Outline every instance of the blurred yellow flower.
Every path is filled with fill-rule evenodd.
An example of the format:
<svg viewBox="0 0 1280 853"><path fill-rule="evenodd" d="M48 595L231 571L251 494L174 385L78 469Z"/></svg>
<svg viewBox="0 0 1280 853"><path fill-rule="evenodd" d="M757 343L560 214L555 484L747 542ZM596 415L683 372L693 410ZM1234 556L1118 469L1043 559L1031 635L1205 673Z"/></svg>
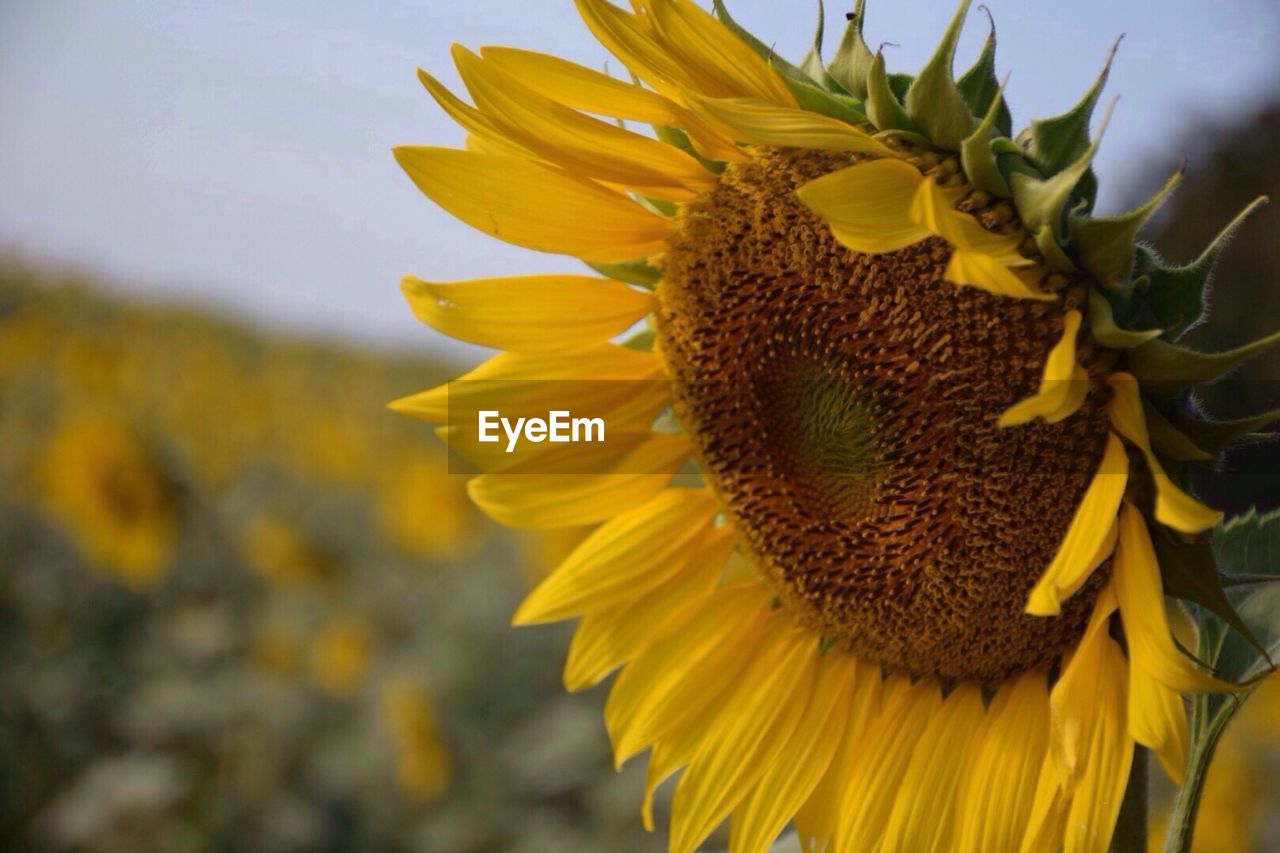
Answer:
<svg viewBox="0 0 1280 853"><path fill-rule="evenodd" d="M261 514L252 520L241 537L240 546L241 555L252 569L266 580L281 586L329 586L335 579L339 571L335 559L304 537L294 526L271 514Z"/></svg>
<svg viewBox="0 0 1280 853"><path fill-rule="evenodd" d="M63 528L93 568L139 590L156 585L165 575L178 530L178 515L174 491L151 450L127 426L107 419L71 419L58 428L48 442L37 474L41 507Z"/></svg>
<svg viewBox="0 0 1280 853"><path fill-rule="evenodd" d="M249 661L259 671L278 678L284 678L295 675L298 671L302 662L304 647L298 631L277 621L270 621L258 629L250 642L248 652Z"/></svg>
<svg viewBox="0 0 1280 853"><path fill-rule="evenodd" d="M350 695L360 686L374 652L375 640L373 629L366 619L356 616L342 616L330 621L313 640L310 651L309 670L312 682L323 692L339 697Z"/></svg>
<svg viewBox="0 0 1280 853"><path fill-rule="evenodd" d="M466 495L464 478L449 475L445 456L439 452L415 451L409 456L392 456L394 463L386 467L380 478L376 504L377 522L383 534L397 546L414 555L430 558L456 558L473 552L478 544L479 529L475 512Z"/></svg>
<svg viewBox="0 0 1280 853"><path fill-rule="evenodd" d="M427 800L436 798L447 788L451 774L451 761L447 750L443 744L430 695L423 687L410 679L402 677L390 681L382 690L382 715L397 753L397 782L401 792L412 799Z"/></svg>

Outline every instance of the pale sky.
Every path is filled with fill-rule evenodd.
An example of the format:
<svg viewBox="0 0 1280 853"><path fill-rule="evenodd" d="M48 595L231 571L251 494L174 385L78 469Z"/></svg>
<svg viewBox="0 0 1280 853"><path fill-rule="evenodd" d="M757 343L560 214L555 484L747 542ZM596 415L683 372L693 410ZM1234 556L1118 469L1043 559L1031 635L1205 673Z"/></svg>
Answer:
<svg viewBox="0 0 1280 853"><path fill-rule="evenodd" d="M574 260L520 250L485 238L453 220L418 194L388 153L395 143L461 144L461 133L444 118L414 77L418 65L453 85L448 45L510 44L556 53L599 68L609 59L580 23L570 0L449 0L325 3L308 0L80 0L0 0L0 248L104 273L123 291L168 299L194 299L267 324L392 345L440 347L442 339L415 323L398 293L402 273L442 280L526 272L577 271ZM1000 32L999 68L1013 73L1008 94L1017 124L1068 108L1094 77L1116 35L1126 33L1107 92L1123 96L1099 156L1104 211L1135 190L1131 182L1156 157L1178 164L1171 149L1185 129L1243 110L1280 87L1280 17L1271 0L1073 0L988 0ZM870 0L867 38L872 47L884 41L891 70L918 70L953 10L952 0ZM738 19L794 60L804 51L815 6L810 2L729 0ZM986 17L974 9L957 65L968 66L986 33ZM845 7L830 3L828 43L835 43Z"/></svg>

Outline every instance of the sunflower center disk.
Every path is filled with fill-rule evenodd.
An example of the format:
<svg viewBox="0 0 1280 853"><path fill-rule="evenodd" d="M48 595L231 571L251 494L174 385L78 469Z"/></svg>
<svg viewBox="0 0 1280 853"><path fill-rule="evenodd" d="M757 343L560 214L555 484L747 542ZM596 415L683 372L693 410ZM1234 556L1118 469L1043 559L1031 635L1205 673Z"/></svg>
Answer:
<svg viewBox="0 0 1280 853"><path fill-rule="evenodd" d="M686 209L682 230L670 242L661 294L660 343L676 385L677 416L694 439L703 469L760 568L772 579L785 603L824 636L897 671L993 683L1056 658L1079 638L1104 572L1065 604L1061 618L1024 615L1027 595L1055 553L1103 450L1108 421L1092 395L1081 412L1063 422L1002 429L995 424L1001 411L1036 390L1047 352L1062 332L1061 305L997 297L942 280L950 248L935 238L893 253L870 256L844 249L794 195L799 185L850 163L848 154L764 151L745 164L730 167L716 188Z"/></svg>

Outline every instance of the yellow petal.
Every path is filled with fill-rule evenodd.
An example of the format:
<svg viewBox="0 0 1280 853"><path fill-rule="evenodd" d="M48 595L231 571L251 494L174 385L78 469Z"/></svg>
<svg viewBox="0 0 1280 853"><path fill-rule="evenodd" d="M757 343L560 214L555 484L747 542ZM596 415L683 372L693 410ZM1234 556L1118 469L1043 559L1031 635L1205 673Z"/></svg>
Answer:
<svg viewBox="0 0 1280 853"><path fill-rule="evenodd" d="M1037 393L1011 407L1002 414L997 424L1002 427L1021 425L1041 416L1049 423L1061 421L1079 409L1089 390L1088 373L1076 362L1076 340L1082 320L1080 312L1073 309L1065 312L1063 334L1046 359L1041 382Z"/></svg>
<svg viewBox="0 0 1280 853"><path fill-rule="evenodd" d="M965 189L944 187L927 175L917 187L911 203L910 214L914 220L934 234L943 238L955 248L967 252L986 255L1006 265L1026 265L1031 262L1018 252L1019 238L1012 235L999 234L988 230L971 214L956 210L955 206Z"/></svg>
<svg viewBox="0 0 1280 853"><path fill-rule="evenodd" d="M459 72L476 104L502 133L547 161L563 167L573 175L621 185L651 196L676 201L687 201L715 185L715 178L697 160L678 148L578 112L541 95L464 48L455 45L453 53Z"/></svg>
<svg viewBox="0 0 1280 853"><path fill-rule="evenodd" d="M463 102L455 96L435 78L421 68L417 73L420 81L448 116L469 133L479 146L488 152L513 157L530 157L530 153L526 148L508 139L500 129L487 117L473 107Z"/></svg>
<svg viewBox="0 0 1280 853"><path fill-rule="evenodd" d="M855 665L853 655L832 650L821 657L811 697L779 757L761 778L754 790L732 815L729 853L759 853L767 849L819 783L837 751L832 748L832 733L844 732L853 701L855 683Z"/></svg>
<svg viewBox="0 0 1280 853"><path fill-rule="evenodd" d="M953 822L967 820L969 816L956 813L955 792L961 779L973 769L965 764L970 741L980 726L984 716L981 691L975 684L962 683L953 690L932 717L915 745L885 829L885 837L879 850L886 853L943 853L956 849L957 832Z"/></svg>
<svg viewBox="0 0 1280 853"><path fill-rule="evenodd" d="M1129 734L1133 740L1147 747L1156 755L1169 778L1177 786L1183 785L1188 757L1190 735L1185 707L1180 693L1162 684L1148 673L1135 660L1129 668Z"/></svg>
<svg viewBox="0 0 1280 853"><path fill-rule="evenodd" d="M845 793L854 766L861 758L871 727L881 715L884 703L896 697L901 681L896 679L889 682L890 690L886 690L881 671L873 664L859 663L854 668L854 692L843 728L837 730L831 761L810 796L796 813L795 826L802 848L807 853L825 849L836 835Z"/></svg>
<svg viewBox="0 0 1280 853"><path fill-rule="evenodd" d="M446 283L424 281L413 276L402 278L401 287L416 317L438 331L455 338L500 349L535 352L575 349L604 342L628 329L657 307L653 293L637 290L615 280L576 275L530 275Z"/></svg>
<svg viewBox="0 0 1280 853"><path fill-rule="evenodd" d="M929 678L905 687L894 699L888 702L879 718L869 729L860 754L854 762L845 785L840 812L837 818L837 849L855 851L878 849L915 747L941 704L938 685ZM900 675L893 678L905 681Z"/></svg>
<svg viewBox="0 0 1280 853"><path fill-rule="evenodd" d="M1019 846L1006 848L1012 850L1016 849L1023 853L1060 853L1065 832L1065 820L1071 801L1070 791L1063 786L1055 759L1051 752L1047 752L1043 757L1035 787L1032 807L1026 830Z"/></svg>
<svg viewBox="0 0 1280 853"><path fill-rule="evenodd" d="M1168 622L1159 567L1145 519L1132 504L1126 502L1121 506L1119 536L1113 568L1112 582L1119 605L1132 664L1171 689L1186 692L1230 692L1237 688L1212 676L1176 647Z"/></svg>
<svg viewBox="0 0 1280 853"><path fill-rule="evenodd" d="M786 106L796 106L795 98L779 76L754 50L714 17L689 0L638 0L636 6L642 17L647 17L650 29L670 54L674 55L700 93L716 97L753 97Z"/></svg>
<svg viewBox="0 0 1280 853"><path fill-rule="evenodd" d="M506 47L483 47L480 52L483 58L529 87L566 106L594 114L645 122L653 125L683 128L697 151L705 157L716 160L741 161L746 157L730 140L711 128L684 107L661 95L637 85L550 55Z"/></svg>
<svg viewBox="0 0 1280 853"><path fill-rule="evenodd" d="M1000 688L989 707L983 727L976 736L970 764L960 783L956 806L957 835L955 850L1009 851L1018 849L1030 819L1039 777L1048 751L1048 694L1045 672L1033 669Z"/></svg>
<svg viewBox="0 0 1280 853"><path fill-rule="evenodd" d="M672 803L670 850L674 853L691 853L720 824L773 764L808 703L818 659L817 637L806 629L774 624L773 636L766 637L748 667L721 703L709 731L709 738L686 769L676 787Z"/></svg>
<svg viewBox="0 0 1280 853"><path fill-rule="evenodd" d="M876 253L895 251L929 237L931 232L910 216L911 205L917 188L924 177L914 166L896 159L878 159L857 164L809 182L796 192L800 200L822 217L838 241L854 251Z"/></svg>
<svg viewBox="0 0 1280 853"><path fill-rule="evenodd" d="M1108 850L1130 772L1134 749L1133 741L1128 737L1126 719L1126 663L1118 645L1108 636L1103 636L1099 646L1099 655L1094 664L1098 671L1093 690L1085 699L1090 705L1093 718L1087 752L1078 786L1074 791L1067 815L1063 849L1064 853L1104 853Z"/></svg>
<svg viewBox="0 0 1280 853"><path fill-rule="evenodd" d="M596 685L617 667L636 656L651 644L691 606L700 606L712 594L723 571L725 562L735 543L732 532L727 528L719 528L706 535L681 563L680 571L673 580L630 602L599 609L593 608L583 616L577 627L566 658L563 677L566 688L572 692Z"/></svg>
<svg viewBox="0 0 1280 853"><path fill-rule="evenodd" d="M1053 616L1061 613L1061 602L1079 589L1098 565L1109 556L1115 541L1116 519L1128 479L1128 459L1121 441L1109 431L1102 461L1074 514L1056 554L1029 595L1026 612L1034 615Z"/></svg>
<svg viewBox="0 0 1280 853"><path fill-rule="evenodd" d="M761 637L761 630L770 611L770 595L763 583L755 582L718 591L703 610L677 631L660 639L625 666L612 685L603 713L618 766L655 739L686 720L696 718L741 671Z"/></svg>
<svg viewBox="0 0 1280 853"><path fill-rule="evenodd" d="M527 596L512 619L515 626L562 620L580 613L589 606L607 607L649 592L671 579L681 568L679 557L696 548L719 509L717 499L705 489L668 489L640 506L609 519L585 539L554 571Z"/></svg>
<svg viewBox="0 0 1280 853"><path fill-rule="evenodd" d="M604 0L573 0L583 20L596 39L630 71L662 95L678 100L680 92L685 89L697 87L687 73L662 45L658 43L636 16L622 10Z"/></svg>
<svg viewBox="0 0 1280 853"><path fill-rule="evenodd" d="M1142 451L1156 488L1155 511L1156 520L1169 527L1184 533L1197 533L1211 528L1222 520L1222 513L1208 508L1175 485L1165 472L1152 449L1142 407L1140 389L1137 379L1128 373L1115 373L1107 378L1113 392L1109 412L1112 424L1117 431Z"/></svg>
<svg viewBox="0 0 1280 853"><path fill-rule="evenodd" d="M540 251L568 254L590 261L605 262L629 260L664 250L666 237L676 228L673 222L651 213L633 200L591 181L572 176L550 166L513 157L427 146L398 146L394 151L397 160L422 192L453 215L477 229L510 243Z"/></svg>
<svg viewBox="0 0 1280 853"><path fill-rule="evenodd" d="M954 249L943 277L952 284L973 286L993 294L1023 299L1050 301L1057 299L1055 294L1043 292L1030 284L1014 269L998 259L986 254Z"/></svg>
<svg viewBox="0 0 1280 853"><path fill-rule="evenodd" d="M593 417L609 415L608 426L630 425L632 411L651 408L654 398L664 401L670 396L659 380L663 369L656 355L606 343L567 353L499 353L459 378L429 390L390 403L392 410L431 421L477 429L478 411L495 409L511 415L536 416L561 407L571 400L576 414Z"/></svg>
<svg viewBox="0 0 1280 853"><path fill-rule="evenodd" d="M1099 593L1089 624L1050 694L1050 746L1058 774L1063 786L1069 788L1075 786L1084 770L1093 730L1099 710L1095 705L1094 698L1104 674L1101 666L1108 649L1116 645L1108 632L1111 616L1118 606L1109 584Z"/></svg>
<svg viewBox="0 0 1280 853"><path fill-rule="evenodd" d="M704 115L724 134L739 141L768 146L873 153L888 157L899 157L896 152L847 122L795 107L788 107L755 98L710 98L691 95L686 98L700 115Z"/></svg>

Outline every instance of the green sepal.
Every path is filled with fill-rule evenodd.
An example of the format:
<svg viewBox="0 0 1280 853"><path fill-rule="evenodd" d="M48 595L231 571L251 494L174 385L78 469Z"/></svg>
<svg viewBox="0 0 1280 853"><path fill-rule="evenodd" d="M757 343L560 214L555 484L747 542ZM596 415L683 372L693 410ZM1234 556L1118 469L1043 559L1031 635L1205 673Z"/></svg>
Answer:
<svg viewBox="0 0 1280 853"><path fill-rule="evenodd" d="M656 287L661 278L661 270L650 265L645 257L631 261L615 263L604 263L586 262L588 267L610 278L626 283L652 290Z"/></svg>
<svg viewBox="0 0 1280 853"><path fill-rule="evenodd" d="M795 97L800 106L806 110L842 120L853 125L865 124L868 119L863 110L863 104L846 95L830 92L806 80L795 80L783 77L783 81Z"/></svg>
<svg viewBox="0 0 1280 853"><path fill-rule="evenodd" d="M1147 202L1128 212L1117 216L1093 218L1068 214L1068 225L1071 244L1081 264L1102 285L1116 291L1124 289L1128 283L1135 263L1135 243L1138 232L1174 190L1185 172L1185 163Z"/></svg>
<svg viewBox="0 0 1280 853"><path fill-rule="evenodd" d="M954 59L959 36L972 0L960 0L960 4L932 57L916 77L907 93L905 103L908 116L939 147L950 150L959 150L961 144L974 130L974 119L969 107L953 76Z"/></svg>
<svg viewBox="0 0 1280 853"><path fill-rule="evenodd" d="M1240 226L1252 213L1269 200L1263 196L1256 199L1240 212L1215 238L1196 260L1184 266L1166 267L1160 264L1156 254L1144 247L1138 247L1136 275L1144 278L1142 298L1154 314L1167 329L1167 338L1175 339L1198 320L1204 309L1204 291L1207 282L1225 245Z"/></svg>
<svg viewBox="0 0 1280 853"><path fill-rule="evenodd" d="M1096 288L1090 288L1089 297L1089 316L1090 330L1094 338L1105 347L1113 349L1131 349L1159 337L1163 333L1163 329L1137 330L1122 329L1115 321L1114 310L1107 296Z"/></svg>
<svg viewBox="0 0 1280 853"><path fill-rule="evenodd" d="M652 329L645 329L635 333L622 342L622 346L625 348L642 352L648 352L652 351L657 337L656 332Z"/></svg>
<svg viewBox="0 0 1280 853"><path fill-rule="evenodd" d="M1045 175L1051 177L1076 164L1090 147L1089 124L1101 92L1106 83L1119 41L1118 39L1109 54L1102 70L1092 85L1079 102L1064 114L1053 118L1033 120L1019 135L1018 140L1026 152L1029 161Z"/></svg>
<svg viewBox="0 0 1280 853"><path fill-rule="evenodd" d="M1183 542L1161 526L1151 525L1151 537L1161 574L1166 595L1200 605L1226 622L1253 646L1265 654L1265 650L1225 593L1213 547L1209 542Z"/></svg>
<svg viewBox="0 0 1280 853"><path fill-rule="evenodd" d="M1056 239L1062 237L1064 211L1075 193L1077 186L1088 171L1110 117L1110 108L1100 124L1098 135L1092 143L1087 145L1075 161L1055 172L1045 172L1050 177L1040 178L1026 171L1015 172L1010 178L1014 199L1025 226L1034 231L1046 226L1051 228Z"/></svg>
<svg viewBox="0 0 1280 853"><path fill-rule="evenodd" d="M864 100L868 98L868 80L874 56L862 37L862 28L864 17L865 0L857 0L854 11L848 15L848 22L833 57L826 69L829 76L846 91L855 97Z"/></svg>
<svg viewBox="0 0 1280 853"><path fill-rule="evenodd" d="M1189 437L1179 430L1155 407L1147 401L1143 401L1145 419L1153 449L1162 457L1175 462L1210 461L1215 456L1197 446Z"/></svg>
<svg viewBox="0 0 1280 853"><path fill-rule="evenodd" d="M1188 416L1175 416L1176 427L1199 447L1213 453L1218 453L1227 447L1231 442L1254 434L1261 428L1269 424L1280 421L1280 409L1275 409L1249 417L1225 421L1192 418Z"/></svg>
<svg viewBox="0 0 1280 853"><path fill-rule="evenodd" d="M726 167L726 162L717 160L712 160L703 156L692 143L684 130L673 127L661 125L650 125L659 140L680 149L695 159L705 168L714 174L722 174Z"/></svg>
<svg viewBox="0 0 1280 853"><path fill-rule="evenodd" d="M918 130L903 108L898 96L891 90L889 79L885 72L883 53L876 53L867 77L867 95L865 103L867 115L876 128L882 131L889 130L901 130L914 131Z"/></svg>
<svg viewBox="0 0 1280 853"><path fill-rule="evenodd" d="M1144 391L1158 397L1171 397L1195 385L1218 378L1252 357L1260 354L1280 343L1280 331L1237 348L1219 353L1204 353L1191 350L1158 339L1150 341L1130 351L1128 362L1129 370L1141 381Z"/></svg>
<svg viewBox="0 0 1280 853"><path fill-rule="evenodd" d="M1059 245L1051 227L1047 224L1033 232L1033 238L1047 265L1051 268L1063 272L1075 271L1074 265Z"/></svg>
<svg viewBox="0 0 1280 853"><path fill-rule="evenodd" d="M998 114L1004 103L1002 94L1008 78L1002 82L998 83L994 93L988 100L988 106L984 117L972 134L961 143L960 151L962 168L970 183L978 189L1002 197L1009 197L1011 192L1008 182L1001 171L991 137Z"/></svg>
<svg viewBox="0 0 1280 853"><path fill-rule="evenodd" d="M1012 117L1003 96L1004 84L997 78L995 65L996 35L994 23L986 7L979 7L988 13L990 29L982 51L975 63L955 82L973 116L984 116L995 106L994 127L1000 135L1007 137L1012 135Z"/></svg>
<svg viewBox="0 0 1280 853"><path fill-rule="evenodd" d="M817 18L815 30L810 47L802 59L799 67L804 73L820 86L829 87L835 82L828 73L823 62L821 53L825 27L825 13L823 0L817 0Z"/></svg>
<svg viewBox="0 0 1280 853"><path fill-rule="evenodd" d="M1234 576L1247 576L1253 582L1231 588L1228 595L1236 611L1249 630L1247 634L1224 636L1216 663L1219 673L1240 683L1252 681L1274 669L1273 658L1280 650L1280 513L1274 512L1261 516L1252 510L1215 529L1212 543L1217 569L1228 582Z"/></svg>
<svg viewBox="0 0 1280 853"><path fill-rule="evenodd" d="M636 200L643 206L652 212L664 218L671 219L675 217L679 211L679 207L677 203L664 199L660 199L642 195L635 195Z"/></svg>

